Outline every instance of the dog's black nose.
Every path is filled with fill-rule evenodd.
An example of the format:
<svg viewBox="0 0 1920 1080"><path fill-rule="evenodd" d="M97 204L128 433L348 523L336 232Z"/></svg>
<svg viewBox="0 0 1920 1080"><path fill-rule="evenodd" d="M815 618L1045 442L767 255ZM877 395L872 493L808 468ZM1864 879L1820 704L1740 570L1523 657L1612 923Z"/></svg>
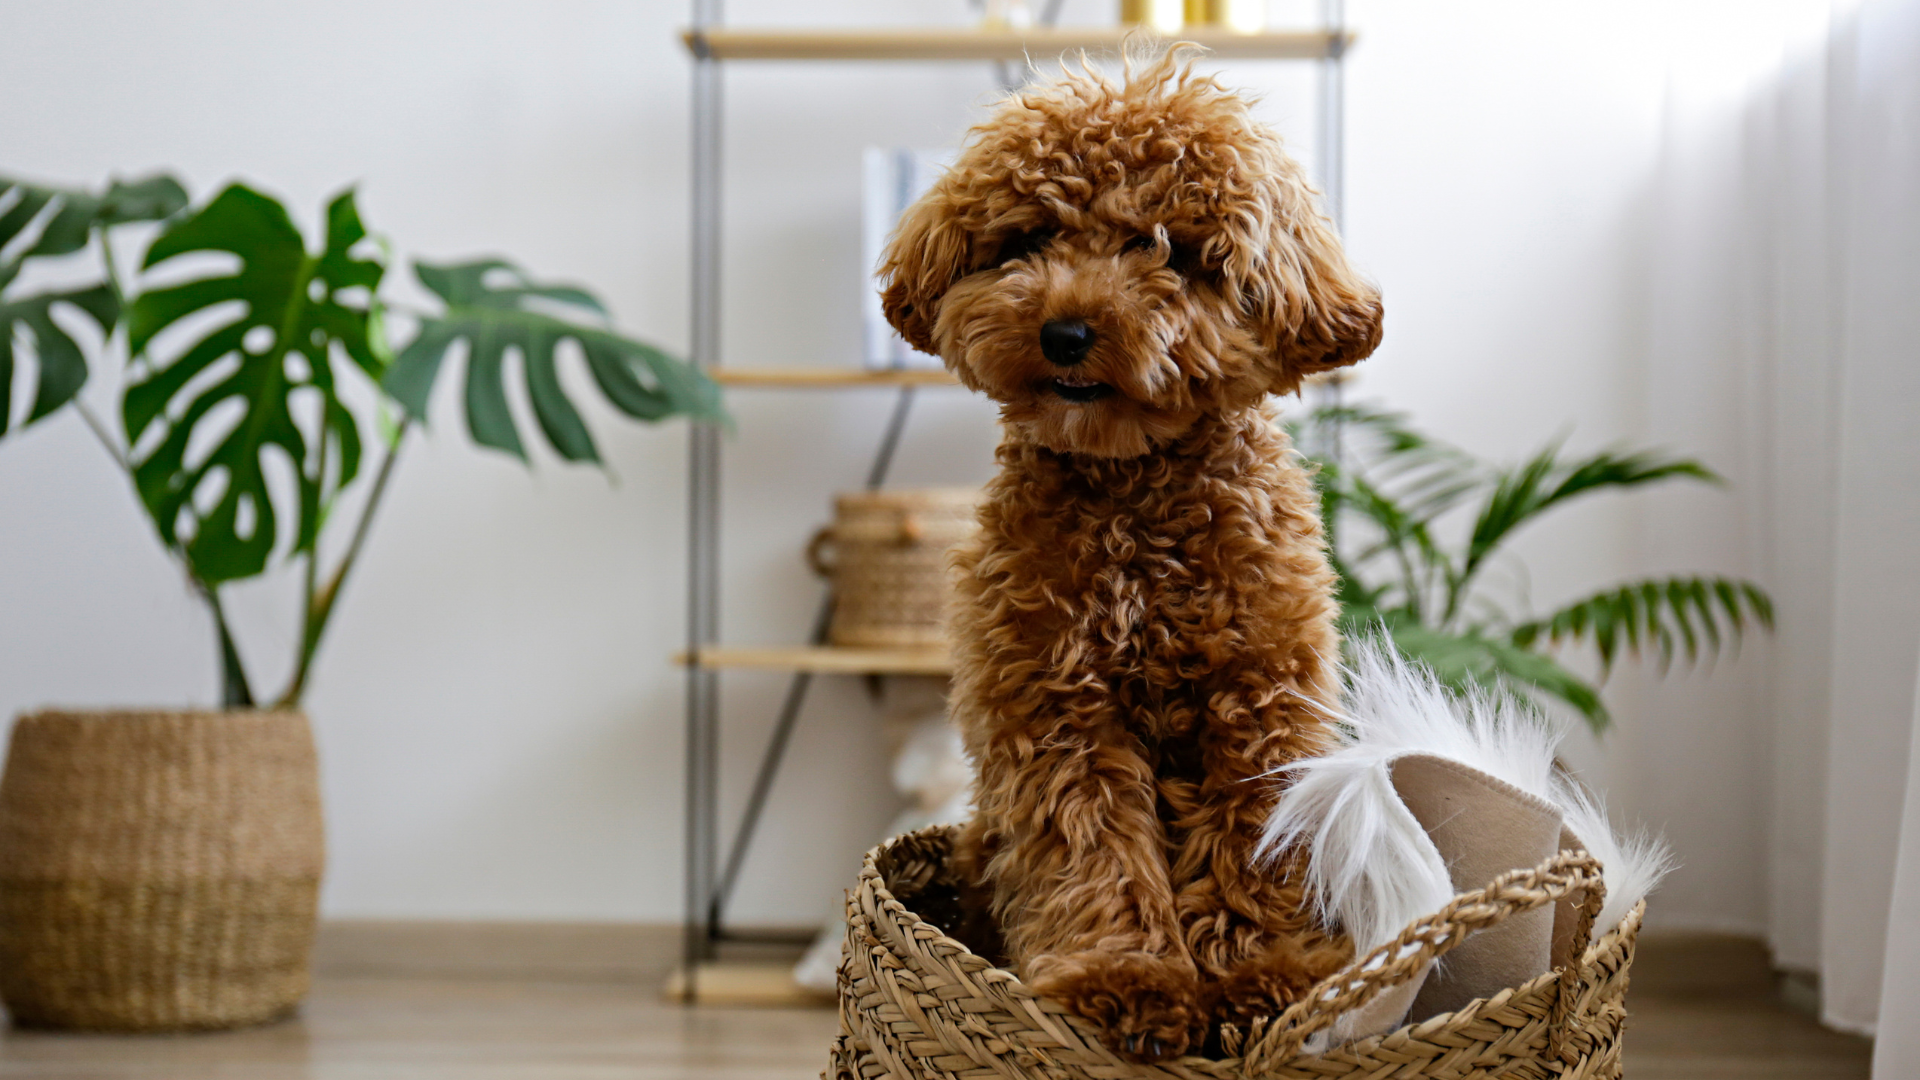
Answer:
<svg viewBox="0 0 1920 1080"><path fill-rule="evenodd" d="M1040 341L1043 354L1051 363L1061 366L1074 366L1084 360L1094 340L1094 331L1086 323L1076 320L1053 320L1045 323L1040 330Z"/></svg>

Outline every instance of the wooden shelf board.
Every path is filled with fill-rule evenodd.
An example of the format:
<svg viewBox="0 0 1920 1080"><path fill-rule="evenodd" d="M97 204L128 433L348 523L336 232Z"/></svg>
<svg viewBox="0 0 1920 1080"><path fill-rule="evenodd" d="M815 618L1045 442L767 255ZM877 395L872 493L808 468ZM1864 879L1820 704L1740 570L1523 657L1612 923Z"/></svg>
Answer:
<svg viewBox="0 0 1920 1080"><path fill-rule="evenodd" d="M830 388L873 386L939 386L958 385L957 380L945 369L906 369L874 370L845 367L723 367L710 368L707 373L714 381L724 386L747 387Z"/></svg>
<svg viewBox="0 0 1920 1080"><path fill-rule="evenodd" d="M1012 60L1048 57L1077 51L1118 52L1131 28L1123 27L1035 28L1020 30L952 29L854 29L832 30L753 28L718 28L683 32L683 42L693 55L738 60ZM1195 41L1222 58L1265 59L1319 59L1334 54L1353 42L1353 35L1318 30L1276 31L1242 34L1215 28L1190 27L1164 36L1166 40Z"/></svg>
<svg viewBox="0 0 1920 1080"><path fill-rule="evenodd" d="M792 975L794 961L780 962L709 961L697 965L693 999L699 1004L727 1006L805 1007L833 1005L836 996L806 988L795 982ZM676 968L668 977L662 993L669 1002L687 1001L685 968Z"/></svg>
<svg viewBox="0 0 1920 1080"><path fill-rule="evenodd" d="M951 656L945 648L879 648L836 646L739 647L710 646L698 651L702 666L713 668L801 671L832 674L907 674L940 675L951 674ZM684 665L690 663L688 653L682 653L675 656L675 662Z"/></svg>

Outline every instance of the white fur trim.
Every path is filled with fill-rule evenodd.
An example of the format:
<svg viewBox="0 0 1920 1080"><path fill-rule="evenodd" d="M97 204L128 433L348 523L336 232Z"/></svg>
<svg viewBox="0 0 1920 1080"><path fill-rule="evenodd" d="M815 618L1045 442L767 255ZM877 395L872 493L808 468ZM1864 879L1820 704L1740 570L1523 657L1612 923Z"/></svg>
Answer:
<svg viewBox="0 0 1920 1080"><path fill-rule="evenodd" d="M1642 827L1623 834L1613 827L1603 798L1566 778L1556 776L1554 801L1561 809L1566 827L1602 866L1608 895L1594 927L1596 936L1614 928L1640 900L1653 891L1674 866L1671 850L1665 840Z"/></svg>
<svg viewBox="0 0 1920 1080"><path fill-rule="evenodd" d="M1294 762L1276 771L1288 781L1267 822L1259 852L1267 858L1304 843L1310 847L1307 877L1323 922L1346 930L1361 955L1396 937L1409 923L1442 907L1455 893L1438 851L1396 793L1391 780L1391 762L1407 753L1423 753L1458 761L1559 807L1569 827L1605 869L1609 897L1601 925L1610 928L1659 881L1671 861L1665 843L1641 833L1621 838L1614 833L1599 800L1553 776L1554 751L1567 731L1512 694L1453 694L1423 666L1406 661L1385 642L1355 641L1336 743L1326 754Z"/></svg>

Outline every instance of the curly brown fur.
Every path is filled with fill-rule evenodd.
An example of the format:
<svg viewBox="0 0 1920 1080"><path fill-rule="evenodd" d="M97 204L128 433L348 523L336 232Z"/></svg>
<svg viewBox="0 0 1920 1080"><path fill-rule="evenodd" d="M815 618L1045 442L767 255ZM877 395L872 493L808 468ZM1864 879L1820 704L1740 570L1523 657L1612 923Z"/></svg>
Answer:
<svg viewBox="0 0 1920 1080"><path fill-rule="evenodd" d="M976 814L956 855L990 899L1009 956L1031 983L1103 1026L1116 1050L1149 1061L1199 1048L1212 1024L1274 1015L1346 959L1346 947L1314 926L1294 867L1255 866L1254 850L1272 793L1260 777L1320 746L1335 685L1335 605L1312 485L1260 404L1268 394L1295 391L1304 375L1361 360L1378 344L1379 295L1350 269L1299 168L1239 98L1169 55L1118 85L1090 72L1016 95L979 128L953 168L908 212L883 261L887 316L913 345L940 355L963 382L1000 402L1006 433L977 540L958 554L955 709L979 768ZM1049 321L1081 322L1092 334L1082 360L1049 361L1038 340Z"/></svg>

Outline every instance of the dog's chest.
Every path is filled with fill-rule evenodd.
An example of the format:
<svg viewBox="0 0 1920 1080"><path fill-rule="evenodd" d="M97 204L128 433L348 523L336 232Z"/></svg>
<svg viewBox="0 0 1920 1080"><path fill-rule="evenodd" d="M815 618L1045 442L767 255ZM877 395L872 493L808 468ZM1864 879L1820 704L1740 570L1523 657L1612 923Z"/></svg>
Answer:
<svg viewBox="0 0 1920 1080"><path fill-rule="evenodd" d="M1082 505L1045 517L1017 535L995 538L1004 548L999 565L1028 580L1015 593L1047 597L1045 606L1022 620L1034 646L1099 673L1117 693L1163 698L1170 689L1183 701L1192 683L1227 663L1236 643L1243 640L1244 581L1260 576L1259 568L1243 564L1261 559L1263 545L1243 527L1224 521L1204 499L1162 499L1145 506L1124 504ZM1180 727L1180 718L1169 716L1168 723Z"/></svg>

